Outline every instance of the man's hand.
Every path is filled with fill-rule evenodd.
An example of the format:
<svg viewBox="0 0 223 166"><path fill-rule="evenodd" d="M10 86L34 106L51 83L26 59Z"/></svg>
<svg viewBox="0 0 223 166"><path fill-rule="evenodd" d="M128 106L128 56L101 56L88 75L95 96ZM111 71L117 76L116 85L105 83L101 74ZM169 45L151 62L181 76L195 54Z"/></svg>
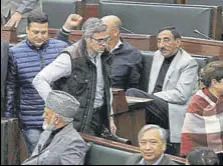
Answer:
<svg viewBox="0 0 223 166"><path fill-rule="evenodd" d="M110 130L112 135L116 135L115 134L117 130L116 125L115 125L113 117L110 117Z"/></svg>
<svg viewBox="0 0 223 166"><path fill-rule="evenodd" d="M70 14L67 19L63 26L63 28L69 30L73 30L75 27L79 26L83 19L82 16L81 16L77 14Z"/></svg>
<svg viewBox="0 0 223 166"><path fill-rule="evenodd" d="M22 14L18 12L15 12L11 17L9 20L5 25L5 27L13 27L17 28L19 23L22 18Z"/></svg>

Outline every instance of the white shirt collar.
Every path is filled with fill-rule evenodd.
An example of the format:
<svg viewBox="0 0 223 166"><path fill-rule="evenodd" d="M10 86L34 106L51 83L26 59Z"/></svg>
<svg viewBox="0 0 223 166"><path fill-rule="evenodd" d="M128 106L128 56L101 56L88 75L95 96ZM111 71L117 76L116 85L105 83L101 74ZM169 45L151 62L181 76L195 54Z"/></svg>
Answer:
<svg viewBox="0 0 223 166"><path fill-rule="evenodd" d="M163 158L164 156L164 155L163 153L160 157L153 165L159 165L159 164ZM139 163L139 165L146 165L146 160L143 158L142 158Z"/></svg>
<svg viewBox="0 0 223 166"><path fill-rule="evenodd" d="M116 45L113 49L110 50L110 53L119 48L122 43L123 42L119 39L118 43Z"/></svg>

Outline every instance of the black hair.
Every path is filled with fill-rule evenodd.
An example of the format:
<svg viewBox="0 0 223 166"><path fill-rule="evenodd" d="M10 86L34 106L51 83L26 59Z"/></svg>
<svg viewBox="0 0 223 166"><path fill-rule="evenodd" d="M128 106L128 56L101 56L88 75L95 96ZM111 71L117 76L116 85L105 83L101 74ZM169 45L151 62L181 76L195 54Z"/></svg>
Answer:
<svg viewBox="0 0 223 166"><path fill-rule="evenodd" d="M193 149L188 153L187 157L187 161L188 161L190 165L219 165L219 160L217 154L211 149L207 147L197 147Z"/></svg>
<svg viewBox="0 0 223 166"><path fill-rule="evenodd" d="M158 34L163 31L166 30L167 30L171 31L172 35L173 33L174 39L181 38L181 36L178 30L173 26L165 26L163 27L160 29L159 28Z"/></svg>
<svg viewBox="0 0 223 166"><path fill-rule="evenodd" d="M32 11L31 11L29 15L28 16L27 21L28 25L27 23L28 26L33 22L44 24L42 23L48 23L48 15L41 11L42 10L36 9Z"/></svg>

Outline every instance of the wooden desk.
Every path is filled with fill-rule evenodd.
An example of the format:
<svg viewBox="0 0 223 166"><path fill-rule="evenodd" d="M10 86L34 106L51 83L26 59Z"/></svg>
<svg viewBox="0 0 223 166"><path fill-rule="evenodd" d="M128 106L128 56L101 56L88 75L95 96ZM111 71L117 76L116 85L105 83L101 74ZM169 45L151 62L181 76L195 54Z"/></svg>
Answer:
<svg viewBox="0 0 223 166"><path fill-rule="evenodd" d="M124 91L121 89L114 89L113 87L113 104L114 118L117 129L117 135L124 138L129 139L133 145L137 146L137 138L139 130L145 125L147 121L146 116L146 110L143 108L147 102L151 101L151 99L137 98L135 97L125 96Z"/></svg>
<svg viewBox="0 0 223 166"><path fill-rule="evenodd" d="M18 42L17 34L16 33L16 29L14 28L5 27L1 26L1 39L3 39L9 41L9 42L14 44Z"/></svg>

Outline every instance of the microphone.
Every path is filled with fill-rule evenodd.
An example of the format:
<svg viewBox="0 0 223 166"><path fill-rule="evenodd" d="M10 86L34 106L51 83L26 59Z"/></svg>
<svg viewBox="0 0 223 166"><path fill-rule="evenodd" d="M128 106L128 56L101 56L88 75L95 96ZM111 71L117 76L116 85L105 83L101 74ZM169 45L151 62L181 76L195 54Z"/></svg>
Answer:
<svg viewBox="0 0 223 166"><path fill-rule="evenodd" d="M195 28L193 32L200 35L201 36L209 40L214 40L203 33L196 29Z"/></svg>
<svg viewBox="0 0 223 166"><path fill-rule="evenodd" d="M135 33L126 28L122 26L119 28L122 29L132 34L136 34Z"/></svg>

